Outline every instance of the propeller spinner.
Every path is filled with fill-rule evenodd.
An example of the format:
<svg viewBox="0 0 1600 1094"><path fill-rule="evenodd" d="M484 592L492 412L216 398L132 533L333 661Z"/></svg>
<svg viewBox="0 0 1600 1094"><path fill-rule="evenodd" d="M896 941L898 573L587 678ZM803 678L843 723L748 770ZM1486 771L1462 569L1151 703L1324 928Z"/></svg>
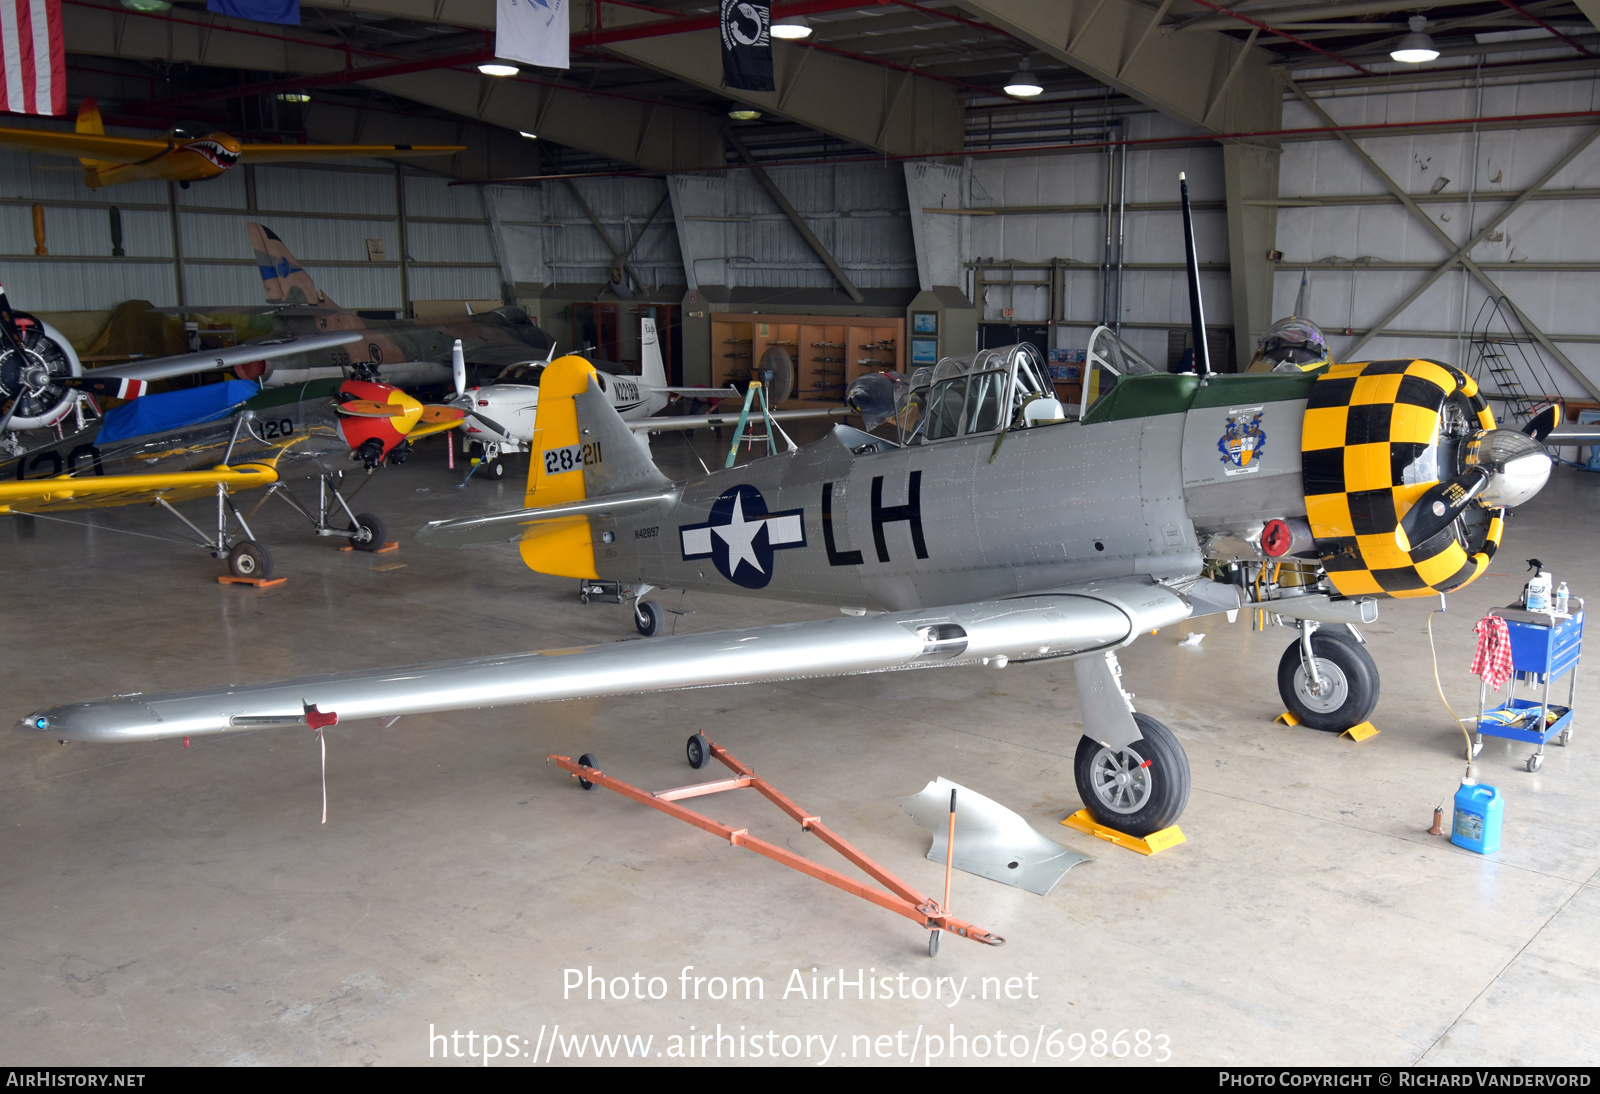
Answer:
<svg viewBox="0 0 1600 1094"><path fill-rule="evenodd" d="M1463 446L1463 471L1426 491L1400 521L1396 529L1396 541L1401 550L1408 551L1446 530L1473 501L1487 509L1511 508L1533 497L1546 484L1552 468L1551 458L1535 438L1509 429L1480 430Z"/></svg>

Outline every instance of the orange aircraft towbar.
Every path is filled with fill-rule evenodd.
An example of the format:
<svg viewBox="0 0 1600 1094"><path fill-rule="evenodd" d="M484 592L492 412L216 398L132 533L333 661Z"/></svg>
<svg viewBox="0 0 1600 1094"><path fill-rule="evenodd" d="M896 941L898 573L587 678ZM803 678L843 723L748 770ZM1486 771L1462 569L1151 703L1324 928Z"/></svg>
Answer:
<svg viewBox="0 0 1600 1094"><path fill-rule="evenodd" d="M950 915L935 899L921 894L869 858L801 808L720 746L701 737L704 749L731 770L735 776L652 793L603 774L590 753L576 760L555 754L547 758L575 776L586 791L597 784L685 822L912 920L934 934L944 931L993 946L1004 945L1005 939ZM732 828L676 803L681 800L745 788L754 789L797 822L890 891L885 892L753 835L745 828ZM930 941L930 956L937 951L937 944Z"/></svg>

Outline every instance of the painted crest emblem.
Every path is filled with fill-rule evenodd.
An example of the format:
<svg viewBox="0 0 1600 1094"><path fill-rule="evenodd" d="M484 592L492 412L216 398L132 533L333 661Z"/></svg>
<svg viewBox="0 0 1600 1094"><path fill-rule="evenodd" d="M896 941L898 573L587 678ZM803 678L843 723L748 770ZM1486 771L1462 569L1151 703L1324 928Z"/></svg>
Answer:
<svg viewBox="0 0 1600 1094"><path fill-rule="evenodd" d="M804 547L806 543L803 509L769 514L764 498L755 487L741 484L724 492L713 505L707 523L680 526L682 557L686 561L710 557L718 573L744 588L759 589L768 585L774 573L774 552L778 549Z"/></svg>
<svg viewBox="0 0 1600 1094"><path fill-rule="evenodd" d="M1231 410L1226 420L1223 433L1217 444L1226 476L1258 472L1267 437L1261 425L1264 414L1262 406L1239 410Z"/></svg>

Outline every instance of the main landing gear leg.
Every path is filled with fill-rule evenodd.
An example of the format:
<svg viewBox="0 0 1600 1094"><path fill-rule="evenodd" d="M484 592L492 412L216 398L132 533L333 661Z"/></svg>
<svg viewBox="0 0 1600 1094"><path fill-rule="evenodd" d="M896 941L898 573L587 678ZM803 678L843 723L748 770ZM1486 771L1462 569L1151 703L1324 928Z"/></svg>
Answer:
<svg viewBox="0 0 1600 1094"><path fill-rule="evenodd" d="M271 555L264 546L254 540L253 534L244 517L233 503L224 484L217 483L216 528L214 535L204 532L163 498L158 496L156 502L195 533L199 538L201 546L218 559L228 559L231 576L248 578L263 579L270 577L272 565ZM228 524L230 512L243 534L238 537L230 536Z"/></svg>
<svg viewBox="0 0 1600 1094"><path fill-rule="evenodd" d="M347 537L354 550L375 551L385 546L385 526L379 518L369 513L355 514L339 487L343 476L342 471L318 475L318 502L316 512L310 511L283 483L275 483L269 490L269 495L276 494L310 522L317 536ZM341 511L350 523L345 525L332 522L337 511ZM350 492L352 497L362 486Z"/></svg>
<svg viewBox="0 0 1600 1094"><path fill-rule="evenodd" d="M1084 805L1099 824L1140 838L1175 824L1186 805L1190 789L1190 767L1185 753L1174 734L1156 719L1133 711L1131 697L1120 686L1121 671L1113 651L1074 660L1085 734L1078 746L1074 761L1075 782Z"/></svg>

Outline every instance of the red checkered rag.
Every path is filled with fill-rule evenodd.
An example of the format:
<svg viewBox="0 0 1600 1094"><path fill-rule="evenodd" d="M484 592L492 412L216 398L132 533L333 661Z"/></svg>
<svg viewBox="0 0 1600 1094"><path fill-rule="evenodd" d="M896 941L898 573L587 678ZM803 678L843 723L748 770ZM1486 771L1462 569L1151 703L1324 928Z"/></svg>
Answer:
<svg viewBox="0 0 1600 1094"><path fill-rule="evenodd" d="M1513 669L1508 629L1505 620L1498 616L1491 615L1483 618L1475 626L1478 637L1478 644L1470 672L1481 676L1490 689L1498 690L1512 673Z"/></svg>

